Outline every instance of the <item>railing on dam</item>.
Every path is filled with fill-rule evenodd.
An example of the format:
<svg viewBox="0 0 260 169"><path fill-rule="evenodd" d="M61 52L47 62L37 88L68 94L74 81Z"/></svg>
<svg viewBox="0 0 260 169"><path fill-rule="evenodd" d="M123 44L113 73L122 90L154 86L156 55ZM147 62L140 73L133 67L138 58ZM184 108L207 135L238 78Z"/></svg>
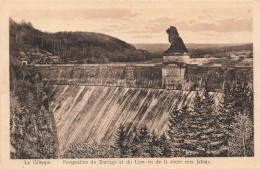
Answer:
<svg viewBox="0 0 260 169"><path fill-rule="evenodd" d="M30 65L28 66L43 67L128 67L126 66L133 67L147 67L162 66L162 64L158 64L142 63L134 63L130 64L120 63L110 63L106 64L38 64Z"/></svg>

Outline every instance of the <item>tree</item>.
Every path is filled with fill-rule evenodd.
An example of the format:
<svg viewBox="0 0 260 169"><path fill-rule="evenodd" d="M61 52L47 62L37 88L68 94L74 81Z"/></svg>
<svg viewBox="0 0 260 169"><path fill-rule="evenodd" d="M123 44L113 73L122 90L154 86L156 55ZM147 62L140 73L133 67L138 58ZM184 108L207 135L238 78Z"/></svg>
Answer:
<svg viewBox="0 0 260 169"><path fill-rule="evenodd" d="M206 151L206 156L223 156L225 153L225 149L223 149L224 143L225 142L223 133L219 126L220 126L218 119L219 118L218 114L215 109L215 103L213 99L213 95L212 97L207 90L206 90L203 95L201 115L202 115L202 119L204 126L200 126L202 127L202 131L200 137L204 142L203 146Z"/></svg>
<svg viewBox="0 0 260 169"><path fill-rule="evenodd" d="M248 115L251 120L253 121L253 90L249 87L247 82L242 82L241 80L237 80L236 84L233 85L232 90L233 90L232 97L234 103L233 104L234 111L236 112L236 115L241 114Z"/></svg>
<svg viewBox="0 0 260 169"><path fill-rule="evenodd" d="M203 102L201 97L200 97L198 92L196 92L195 98L194 98L192 110L188 110L182 112L186 113L182 116L183 118L180 127L183 126L183 133L185 133L182 138L184 143L182 147L184 157L185 156L190 156L194 157L199 156L205 156L205 150L203 146L205 143L207 147L207 144L204 139L206 138L202 138L203 143L200 143L201 139L200 137L203 133L203 128L205 127L205 123L203 118L207 118L203 116L204 112L201 112L203 108Z"/></svg>
<svg viewBox="0 0 260 169"><path fill-rule="evenodd" d="M135 125L134 127L132 137L130 141L130 148L131 156L134 157L139 157L137 156L138 150L138 144L140 143L139 136Z"/></svg>
<svg viewBox="0 0 260 169"><path fill-rule="evenodd" d="M172 148L170 140L168 140L165 133L163 131L163 133L160 138L159 141L160 146L162 153L162 157L172 157Z"/></svg>
<svg viewBox="0 0 260 169"><path fill-rule="evenodd" d="M134 157L161 157L163 156L161 147L162 147L161 141L155 133L154 130L151 134L149 131L147 127L145 126L142 126L138 133L135 126L134 128L132 137L130 140L130 148L131 156Z"/></svg>
<svg viewBox="0 0 260 169"><path fill-rule="evenodd" d="M239 80L231 86L225 85L224 93L223 98L218 107L219 117L218 123L219 123L222 130L224 134L224 138L225 142L224 143L227 148L228 152L227 156L248 156L253 154L253 114L253 94L252 90L247 83L243 83L243 82ZM245 136L245 130L250 131L248 134L249 138L245 139L240 139L245 137L240 136L242 135ZM243 144L246 143L247 147Z"/></svg>
<svg viewBox="0 0 260 169"><path fill-rule="evenodd" d="M119 157L126 157L127 153L127 149L126 140L127 139L126 134L124 130L124 128L122 124L121 123L115 137L115 146L116 148L119 152Z"/></svg>
<svg viewBox="0 0 260 169"><path fill-rule="evenodd" d="M151 140L151 135L146 125L142 126L144 127L141 127L139 134L139 138L138 151L137 153L139 157L149 157L151 156L149 150L150 147L149 147Z"/></svg>
<svg viewBox="0 0 260 169"><path fill-rule="evenodd" d="M248 117L249 116L244 114L240 114L236 116L235 119L236 122L232 124L233 133L229 139L229 150L230 156L236 156L234 157L241 156L253 156L253 144L251 139L253 134L252 129L253 129L253 125L251 119Z"/></svg>
<svg viewBox="0 0 260 169"><path fill-rule="evenodd" d="M220 100L217 110L218 112L218 123L221 130L224 135L223 137L224 141L223 144L228 150L228 144L229 140L233 133L233 128L232 124L235 122L235 118L234 118L236 113L235 112L234 106L235 98L233 97L234 95L234 90L227 84L225 84L225 86L222 100ZM229 156L228 152L226 152L226 156Z"/></svg>
<svg viewBox="0 0 260 169"><path fill-rule="evenodd" d="M139 136L140 140L141 141L146 141L148 138L149 137L148 134L149 133L146 125L143 125L145 126L141 128L140 131L140 138Z"/></svg>
<svg viewBox="0 0 260 169"><path fill-rule="evenodd" d="M173 110L170 114L169 122L168 127L169 127L168 131L167 131L171 141L172 147L172 153L175 156L179 157L184 156L183 147L184 149L184 140L186 133L186 126L184 121L185 121L188 114L186 113L187 107L185 106L182 111L177 108L177 104L176 104ZM166 138L163 132L162 139L162 140L166 140Z"/></svg>
<svg viewBox="0 0 260 169"><path fill-rule="evenodd" d="M184 106L181 111L176 108L173 111L170 116L169 125L169 135L173 144L173 150L177 156L190 156L195 157L199 156L202 157L215 156L219 156L223 155L221 147L223 146L223 141L221 132L219 129L216 119L217 119L217 115L214 110L214 101L212 97L207 90L203 94L203 96L199 96L199 94L197 91L196 93L191 110Z"/></svg>
<svg viewBox="0 0 260 169"><path fill-rule="evenodd" d="M162 151L160 145L160 141L158 137L155 133L154 130L151 135L153 135L150 137L152 137L150 142L149 145L149 153L151 157L161 157L162 155Z"/></svg>

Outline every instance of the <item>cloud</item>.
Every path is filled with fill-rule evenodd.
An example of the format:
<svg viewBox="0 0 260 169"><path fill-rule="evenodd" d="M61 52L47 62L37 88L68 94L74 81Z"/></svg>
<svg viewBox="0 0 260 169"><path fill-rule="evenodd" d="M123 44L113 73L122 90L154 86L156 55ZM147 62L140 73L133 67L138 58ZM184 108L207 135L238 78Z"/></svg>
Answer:
<svg viewBox="0 0 260 169"><path fill-rule="evenodd" d="M235 7L218 7L203 8L198 7L193 8L192 6L183 8L175 7L158 7L151 9L152 8L140 7L133 8L130 6L123 6L114 8L113 6L101 6L100 8L97 6L93 7L89 6L80 6L76 8L39 8L41 9L33 8L10 9L11 16L17 21L24 19L31 22L36 28L45 31L53 32L64 31L79 31L98 32L108 34L130 42L168 43L168 36L165 30L172 26L176 26L183 40L186 42L202 43L203 42L212 41L212 43L230 41L230 42L243 41L250 41L253 27L252 12L248 12L249 7L243 7L239 8ZM205 40L200 38L209 38L209 40Z"/></svg>
<svg viewBox="0 0 260 169"><path fill-rule="evenodd" d="M140 30L138 29L133 29L135 30L126 31L126 33L131 33L135 34L138 33L136 34L141 33L145 33L149 32L145 29Z"/></svg>
<svg viewBox="0 0 260 169"><path fill-rule="evenodd" d="M147 35L138 35L136 36L132 36L132 38L136 38L140 39L147 38L148 39L149 38L153 38L153 36Z"/></svg>
<svg viewBox="0 0 260 169"><path fill-rule="evenodd" d="M106 26L110 28L125 28L126 26L126 25L122 23L117 23L119 24L107 24Z"/></svg>
<svg viewBox="0 0 260 169"><path fill-rule="evenodd" d="M103 27L99 29L96 31L103 32L112 32L114 30L107 27Z"/></svg>
<svg viewBox="0 0 260 169"><path fill-rule="evenodd" d="M83 17L90 19L109 19L107 18L114 19L124 19L136 17L139 14L136 12L134 12L129 9L114 9L108 8L110 9L86 9L82 10Z"/></svg>
<svg viewBox="0 0 260 169"><path fill-rule="evenodd" d="M176 18L160 17L161 18L156 18L153 20L151 20L149 21L147 26L146 27L147 31L152 33L156 33L165 32L166 29L170 26L177 22L177 19Z"/></svg>
<svg viewBox="0 0 260 169"><path fill-rule="evenodd" d="M198 16L198 18L204 20L213 18L212 17L212 16L207 14L203 15Z"/></svg>
<svg viewBox="0 0 260 169"><path fill-rule="evenodd" d="M211 36L209 37L215 36L215 37L220 35L217 33L203 33L204 36Z"/></svg>
<svg viewBox="0 0 260 169"><path fill-rule="evenodd" d="M161 23L166 23L175 21L178 19L174 18L162 17L158 18L156 18L152 20L150 20L150 22Z"/></svg>
<svg viewBox="0 0 260 169"><path fill-rule="evenodd" d="M245 31L252 32L253 30L253 19L252 17L250 18L241 19L231 18L221 20L217 20L218 24L218 27L216 27L216 31L223 32L241 32Z"/></svg>
<svg viewBox="0 0 260 169"><path fill-rule="evenodd" d="M147 32L156 33L158 33L164 31L170 26L176 26L178 30L185 31L201 32L205 31L226 32L244 32L244 31L248 32L252 32L253 28L253 21L252 17L248 18L243 18L239 19L235 18L230 18L215 20L210 20L210 22L208 22L197 20L178 21L177 19L173 18L169 18L163 17L165 18L157 18L153 20L150 20L147 27L146 26Z"/></svg>
<svg viewBox="0 0 260 169"><path fill-rule="evenodd" d="M128 19L136 17L139 13L135 12L130 9L120 8L87 8L85 9L67 9L69 10L63 9L40 9L42 10L36 9L31 9L26 11L22 9L14 10L11 12L11 16L14 17L21 17L24 19L35 19L49 18L55 20L60 20L68 22L69 21L73 21L76 19L88 19L92 20L99 19Z"/></svg>

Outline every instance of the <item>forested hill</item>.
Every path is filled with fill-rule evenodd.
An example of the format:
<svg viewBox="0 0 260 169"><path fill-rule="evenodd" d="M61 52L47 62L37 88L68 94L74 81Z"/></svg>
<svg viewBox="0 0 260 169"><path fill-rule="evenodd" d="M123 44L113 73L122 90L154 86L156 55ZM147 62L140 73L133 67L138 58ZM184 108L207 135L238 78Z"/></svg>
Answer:
<svg viewBox="0 0 260 169"><path fill-rule="evenodd" d="M137 49L133 46L121 40L104 34L89 32L61 32L53 33L43 32L34 28L32 24L29 22L22 21L21 23L17 23L10 18L10 52L17 58L22 57L18 54L22 52L26 54L29 52L38 50L43 56L43 51L49 55L59 56L60 60L59 63L103 63L112 61L114 62L141 61L150 60L151 56L149 52L145 50ZM31 59L29 55L29 62L33 60L34 61L40 58L35 57Z"/></svg>

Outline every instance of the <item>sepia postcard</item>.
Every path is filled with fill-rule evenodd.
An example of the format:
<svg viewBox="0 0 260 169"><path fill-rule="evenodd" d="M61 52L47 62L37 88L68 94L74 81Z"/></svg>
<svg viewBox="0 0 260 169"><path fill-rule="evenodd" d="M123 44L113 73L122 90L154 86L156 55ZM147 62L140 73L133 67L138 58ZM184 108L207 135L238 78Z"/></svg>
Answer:
<svg viewBox="0 0 260 169"><path fill-rule="evenodd" d="M1 1L0 8L1 31L0 50L1 57L0 118L1 123L0 150L0 169L39 168L158 168L176 169L181 168L260 169L259 139L260 83L258 66L260 62L260 41L260 1L254 1L93 1Z"/></svg>

